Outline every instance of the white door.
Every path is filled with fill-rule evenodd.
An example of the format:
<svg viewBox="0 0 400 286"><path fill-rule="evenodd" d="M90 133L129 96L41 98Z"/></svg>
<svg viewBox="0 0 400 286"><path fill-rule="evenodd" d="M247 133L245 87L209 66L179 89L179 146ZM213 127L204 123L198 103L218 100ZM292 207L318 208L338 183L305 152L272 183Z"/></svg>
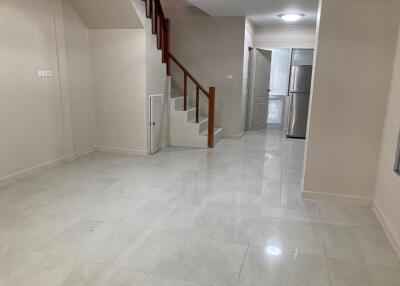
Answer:
<svg viewBox="0 0 400 286"><path fill-rule="evenodd" d="M246 95L246 130L251 130L252 128L252 104L254 76L254 62L253 64L254 58L254 49L249 47L248 64L247 84Z"/></svg>
<svg viewBox="0 0 400 286"><path fill-rule="evenodd" d="M268 114L268 104L270 88L271 61L272 57L272 52L264 50L257 49L255 56L255 73L253 102L252 123L252 129L263 129L267 128Z"/></svg>
<svg viewBox="0 0 400 286"><path fill-rule="evenodd" d="M150 97L150 153L153 154L157 152L162 149L162 125L163 103L163 95L155 95Z"/></svg>

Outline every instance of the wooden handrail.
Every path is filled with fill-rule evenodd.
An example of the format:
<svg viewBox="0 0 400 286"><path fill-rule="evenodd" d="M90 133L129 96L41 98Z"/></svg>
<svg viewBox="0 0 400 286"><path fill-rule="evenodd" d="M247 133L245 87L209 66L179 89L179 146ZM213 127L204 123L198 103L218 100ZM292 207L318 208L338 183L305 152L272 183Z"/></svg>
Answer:
<svg viewBox="0 0 400 286"><path fill-rule="evenodd" d="M205 96L206 94L207 98L209 96L207 90L195 79L193 75L191 75L189 71L179 62L175 56L170 53L169 54L170 58L178 65L185 74L187 74L187 75L196 86L198 86Z"/></svg>
<svg viewBox="0 0 400 286"><path fill-rule="evenodd" d="M153 0L157 2L155 3L158 3L158 13L159 13L163 23L163 29L166 30L168 29L167 23L164 21L166 20L163 9L162 10L162 5L160 1L161 0Z"/></svg>
<svg viewBox="0 0 400 286"><path fill-rule="evenodd" d="M188 75L185 71L184 76L184 111L187 111L188 103L187 96L188 98L187 87L187 81Z"/></svg>
<svg viewBox="0 0 400 286"><path fill-rule="evenodd" d="M152 29L152 33L157 36L157 48L162 51L162 62L166 64L167 75L171 76L170 60L172 59L183 72L184 74L184 110L187 111L188 101L188 77L196 86L196 123L199 123L200 103L199 94L200 96L200 91L207 97L209 102L208 107L208 147L213 149L214 145L215 108L215 87L210 87L208 91L203 87L175 56L170 53L170 20L166 18L160 0L142 0L145 2L146 16L147 18L151 19Z"/></svg>
<svg viewBox="0 0 400 286"><path fill-rule="evenodd" d="M199 100L200 90L199 86L196 86L196 122L199 123L199 103L200 105Z"/></svg>

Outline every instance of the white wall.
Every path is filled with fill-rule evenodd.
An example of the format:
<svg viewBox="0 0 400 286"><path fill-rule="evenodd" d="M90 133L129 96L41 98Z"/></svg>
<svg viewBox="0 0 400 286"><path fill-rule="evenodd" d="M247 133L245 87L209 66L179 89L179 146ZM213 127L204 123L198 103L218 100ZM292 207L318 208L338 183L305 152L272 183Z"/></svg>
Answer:
<svg viewBox="0 0 400 286"><path fill-rule="evenodd" d="M323 0L321 12L309 124L304 183L304 196L311 197L353 200L362 203L370 203L374 190L380 141L391 75L397 35L397 18L394 7L395 1L387 0L384 5L381 0Z"/></svg>
<svg viewBox="0 0 400 286"><path fill-rule="evenodd" d="M146 64L145 43L144 30L92 31L92 46L89 42L89 31L67 0L3 0L0 5L0 37L2 41L0 48L0 135L0 185L28 175L95 150L97 144L101 145L99 150L122 152L141 155L147 153L146 87ZM38 70L48 70L53 72L53 77L37 77ZM149 72L156 73L155 64ZM99 114L97 127L95 111ZM161 77L161 63L157 66Z"/></svg>
<svg viewBox="0 0 400 286"><path fill-rule="evenodd" d="M69 116L64 112L69 109L69 102L65 98L65 81L61 77L65 72L65 51L62 46L57 50L59 43L59 36L63 34L61 2L45 0L2 0L0 7L0 36L1 40L0 51L0 151L0 184L32 172L46 165L59 162L72 156ZM49 70L53 71L53 77L41 78L37 76L38 70Z"/></svg>
<svg viewBox="0 0 400 286"><path fill-rule="evenodd" d="M91 53L93 88L95 100L97 145L99 150L143 155L147 154L146 86L146 73L145 34L144 29L124 30L91 30L89 34Z"/></svg>
<svg viewBox="0 0 400 286"><path fill-rule="evenodd" d="M255 28L252 22L246 17L245 24L244 54L243 61L243 72L242 95L242 106L241 110L242 120L242 130L245 130L246 126L247 114L248 102L249 80L249 48L254 48L255 38Z"/></svg>
<svg viewBox="0 0 400 286"><path fill-rule="evenodd" d="M147 95L164 94L167 85L166 64L162 63L162 51L157 49L157 37L152 34L151 25L151 20L146 18L145 37L146 69L146 85Z"/></svg>
<svg viewBox="0 0 400 286"><path fill-rule="evenodd" d="M385 227L389 237L399 256L400 258L400 177L393 170L400 127L400 112L399 108L400 104L400 33L397 48L397 55L395 60L391 86L387 108L380 152L377 181L375 189L375 208Z"/></svg>
<svg viewBox="0 0 400 286"><path fill-rule="evenodd" d="M75 11L70 5L68 1L64 0L63 3L66 50L67 55L68 83L71 105L72 135L74 152L80 155L90 151L94 149L96 144L95 135L95 125L94 102L92 86L89 39L88 30Z"/></svg>
<svg viewBox="0 0 400 286"><path fill-rule="evenodd" d="M256 27L255 34L255 46L258 48L270 49L275 48L314 48L316 43L316 29L315 25L308 25L286 24L287 25L265 26L260 26Z"/></svg>

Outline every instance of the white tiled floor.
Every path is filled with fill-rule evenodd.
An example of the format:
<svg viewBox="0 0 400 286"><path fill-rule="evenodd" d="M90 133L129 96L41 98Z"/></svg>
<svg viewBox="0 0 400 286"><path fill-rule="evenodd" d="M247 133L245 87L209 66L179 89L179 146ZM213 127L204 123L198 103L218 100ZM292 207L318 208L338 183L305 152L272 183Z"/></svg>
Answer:
<svg viewBox="0 0 400 286"><path fill-rule="evenodd" d="M148 158L142 158L94 153L75 162L58 167L0 189L0 286L25 285L146 286L375 286L400 286L400 265L374 214L369 208L302 200L300 184L303 163L304 141L281 139L279 132L249 132L242 140L224 140L213 150L196 150L184 149L166 150Z"/></svg>

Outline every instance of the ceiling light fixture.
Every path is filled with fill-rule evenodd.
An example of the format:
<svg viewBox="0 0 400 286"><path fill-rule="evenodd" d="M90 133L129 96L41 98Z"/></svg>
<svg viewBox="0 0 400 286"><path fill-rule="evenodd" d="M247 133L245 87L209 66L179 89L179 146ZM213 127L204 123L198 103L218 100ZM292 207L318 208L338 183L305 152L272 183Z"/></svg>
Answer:
<svg viewBox="0 0 400 286"><path fill-rule="evenodd" d="M277 16L279 17L283 20L287 22L294 22L298 21L304 17L306 16L303 14L281 14Z"/></svg>

